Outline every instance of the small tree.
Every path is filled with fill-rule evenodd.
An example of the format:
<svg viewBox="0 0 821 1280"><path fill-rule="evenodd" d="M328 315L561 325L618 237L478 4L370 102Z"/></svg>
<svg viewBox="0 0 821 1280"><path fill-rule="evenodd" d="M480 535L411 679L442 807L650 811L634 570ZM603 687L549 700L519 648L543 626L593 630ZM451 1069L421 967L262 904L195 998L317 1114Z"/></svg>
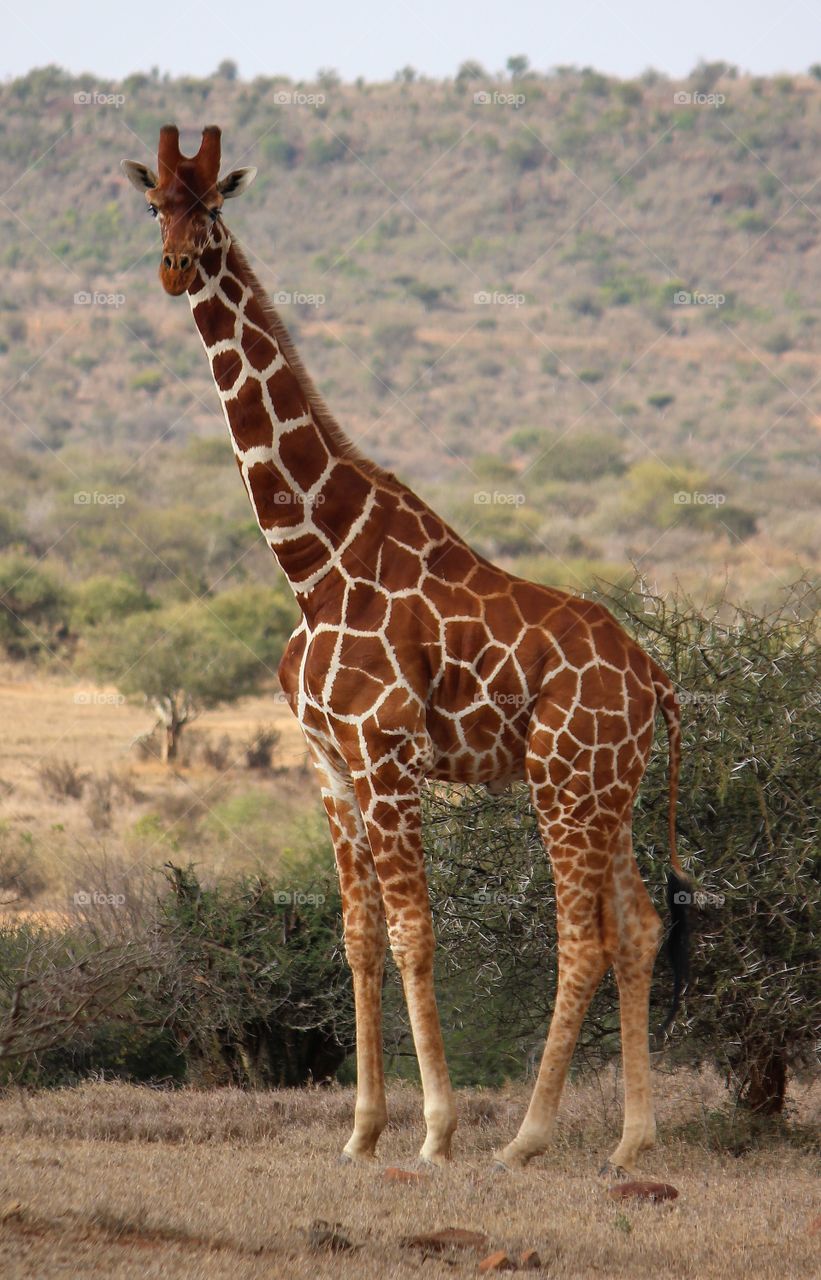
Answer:
<svg viewBox="0 0 821 1280"><path fill-rule="evenodd" d="M230 637L246 645L268 669L269 674L274 675L287 642L299 616L294 599L290 591L254 583L247 583L221 592L209 601L209 613L218 619Z"/></svg>
<svg viewBox="0 0 821 1280"><path fill-rule="evenodd" d="M524 55L513 55L507 58L506 66L508 72L512 80L520 79L526 74L529 68L529 59Z"/></svg>
<svg viewBox="0 0 821 1280"><path fill-rule="evenodd" d="M185 605L135 616L110 628L99 628L92 641L88 661L97 677L112 681L125 696L142 698L157 714L162 734L161 758L165 764L176 757L181 733L202 711L256 692L269 670L248 645L233 637L219 621L204 610L195 614Z"/></svg>
<svg viewBox="0 0 821 1280"><path fill-rule="evenodd" d="M458 88L462 89L469 83L474 81L487 79L487 73L480 63L475 60L467 60L460 65L455 79L455 83Z"/></svg>

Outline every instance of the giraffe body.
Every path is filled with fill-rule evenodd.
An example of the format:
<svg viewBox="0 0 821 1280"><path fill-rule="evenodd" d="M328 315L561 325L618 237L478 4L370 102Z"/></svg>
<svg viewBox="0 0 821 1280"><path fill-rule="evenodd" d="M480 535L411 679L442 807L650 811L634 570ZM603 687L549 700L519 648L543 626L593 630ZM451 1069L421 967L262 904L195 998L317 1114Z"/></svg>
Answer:
<svg viewBox="0 0 821 1280"><path fill-rule="evenodd" d="M181 157L175 129L161 131L160 177L132 163L128 176L144 189L163 222L163 283L170 293L187 292L228 423L237 463L262 531L294 590L303 614L280 663L280 680L304 731L321 783L341 883L346 943L356 999L358 1090L354 1132L344 1152L351 1159L371 1157L386 1119L381 1033L381 984L387 936L402 976L424 1090L427 1132L421 1155L434 1163L447 1159L456 1122L432 980L434 940L421 840L420 793L426 780L487 784L492 790L526 778L554 871L558 915L559 977L555 1009L534 1095L519 1134L499 1156L504 1166L518 1166L545 1150L582 1018L603 973L612 965L619 983L625 1077L625 1131L611 1163L630 1170L654 1136L648 1041L649 983L662 925L637 872L631 841L631 810L651 747L656 709L664 714L670 740L672 842L679 745L678 709L671 682L601 605L510 576L471 550L433 511L396 478L358 455L328 413L240 249L213 210L243 182L233 174L219 183L218 130L206 130L199 157Z"/></svg>

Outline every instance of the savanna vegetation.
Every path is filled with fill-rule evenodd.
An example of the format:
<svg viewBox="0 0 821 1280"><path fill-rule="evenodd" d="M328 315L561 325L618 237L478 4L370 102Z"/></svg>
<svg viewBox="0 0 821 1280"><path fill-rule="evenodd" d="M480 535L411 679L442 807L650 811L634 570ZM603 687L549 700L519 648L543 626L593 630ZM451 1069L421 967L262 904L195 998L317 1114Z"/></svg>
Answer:
<svg viewBox="0 0 821 1280"><path fill-rule="evenodd" d="M354 1042L350 987L342 949L341 911L329 842L320 814L291 833L295 844L272 864L264 833L255 869L214 876L202 838L217 815L206 788L174 821L142 818L120 838L120 861L86 862L81 873L95 889L75 891L73 918L59 930L26 917L0 930L0 1047L9 1077L55 1083L102 1069L130 1078L288 1085L331 1078L342 1069ZM821 674L810 587L803 583L769 616L628 592L609 596L609 603L674 678L685 713L678 849L695 883L691 897L692 975L685 1005L672 1033L656 1040L661 1062L719 1065L734 1099L756 1124L784 1115L788 1079L813 1069L821 1036L821 990L815 940L819 930L818 810L813 800L817 771L817 690ZM555 995L556 932L552 877L523 784L496 798L483 790L436 786L426 792L425 824L431 898L440 943L437 962L447 1049L457 1084L500 1084L536 1064ZM663 914L668 853L666 833L667 751L660 734L636 812L635 839L640 865ZM608 979L599 990L583 1031L579 1061L601 1065L619 1052L616 985ZM390 974L385 993L388 1050L394 1075L416 1074L397 976ZM244 843L258 839L248 792L221 804L223 825L235 827ZM654 1023L660 1028L670 999L671 974L659 963L652 996ZM18 853L5 867L6 884L25 896L32 864ZM72 772L53 769L47 781L68 795L81 784ZM135 868L122 865L122 852L137 837L143 841ZM230 752L216 770L230 774Z"/></svg>
<svg viewBox="0 0 821 1280"><path fill-rule="evenodd" d="M188 308L162 295L156 279L158 237L117 167L124 154L152 162L158 127L174 118L191 148L203 123L216 120L224 129L225 164L257 164L260 176L228 217L340 422L365 451L416 486L477 547L527 576L584 590L597 575L630 580L634 563L650 584L679 580L701 600L729 585L732 598L766 605L817 558L817 322L818 193L814 171L821 84L815 75L752 79L723 64L700 65L684 83L652 73L629 83L571 67L540 75L517 58L501 78L469 62L449 81L420 80L409 67L391 84L344 84L328 73L312 84L231 76L173 80L148 72L113 85L46 67L0 86L3 298L0 302L0 595L10 611L0 619L0 638L10 653L70 663L92 630L153 608L213 608L223 593L280 588L231 464L218 402Z"/></svg>
<svg viewBox="0 0 821 1280"><path fill-rule="evenodd" d="M629 83L576 67L537 74L521 56L496 76L469 62L449 81L427 81L405 67L390 84L240 78L230 62L206 80L137 73L118 85L46 67L0 86L0 265L0 695L5 723L0 758L0 1129L15 1175L0 1186L0 1258L144 1277L148 1259L171 1274L304 1275L401 1275L412 1267L401 1232L459 1222L513 1251L535 1245L553 1275L780 1275L808 1273L819 1017L817 568L818 192L814 173L821 73L750 79L725 64L699 65L684 83L650 72ZM188 307L163 296L156 280L157 237L117 169L122 155L151 162L159 125L177 120L191 151L205 122L223 126L226 165L257 164L260 176L229 217L340 423L365 452L407 480L475 546L518 574L602 597L674 678L684 710L679 849L692 878L690 985L676 1023L654 1043L663 1141L654 1166L687 1184L673 1211L624 1210L590 1187L591 1150L605 1152L618 1108L616 987L605 980L584 1027L551 1169L517 1177L515 1197L476 1167L516 1126L553 1004L556 945L552 879L523 786L493 799L482 790L428 789L424 816L446 1050L459 1092L467 1167L391 1187L360 1171L327 1172L351 1116L353 1013L328 831L276 667L297 611L250 514ZM416 1070L396 973L389 964L383 995L394 1124L383 1138L389 1159L418 1148ZM655 902L665 917L667 746L660 732L635 814L636 855ZM669 1006L671 976L660 958L651 998L656 1028ZM334 1227L346 1204L339 1252L306 1218L308 1202Z"/></svg>

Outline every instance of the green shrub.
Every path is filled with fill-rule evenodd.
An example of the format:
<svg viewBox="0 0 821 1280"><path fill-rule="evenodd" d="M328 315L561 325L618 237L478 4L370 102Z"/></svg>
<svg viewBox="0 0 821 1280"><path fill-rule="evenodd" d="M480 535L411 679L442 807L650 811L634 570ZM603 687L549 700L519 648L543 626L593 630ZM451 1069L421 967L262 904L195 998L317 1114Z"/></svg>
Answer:
<svg viewBox="0 0 821 1280"><path fill-rule="evenodd" d="M275 673L292 631L298 619L298 610L290 590L254 584L245 584L224 591L208 599L207 605L210 616L220 623L229 637L240 642L250 650L271 674Z"/></svg>
<svg viewBox="0 0 821 1280"><path fill-rule="evenodd" d="M286 867L276 881L244 876L211 888L201 885L191 867L165 866L170 889L152 909L131 924L131 933L112 942L90 913L81 927L61 933L26 924L0 923L0 1080L62 1086L86 1075L102 1073L132 1080L236 1084L256 1087L291 1086L331 1079L353 1047L354 1018L350 974L341 957L341 907L333 863L324 857L301 859ZM17 989L25 971L27 986Z"/></svg>
<svg viewBox="0 0 821 1280"><path fill-rule="evenodd" d="M0 552L24 540L22 530L14 514L4 508L0 508Z"/></svg>
<svg viewBox="0 0 821 1280"><path fill-rule="evenodd" d="M296 146L289 140L277 132L272 132L262 139L260 146L264 158L272 163L287 169L293 168L297 161L298 155Z"/></svg>
<svg viewBox="0 0 821 1280"><path fill-rule="evenodd" d="M704 503L693 501L693 495L711 492L711 485L703 473L677 465L668 465L661 460L647 459L630 468L625 478L621 502L622 511L627 520L645 522L657 528L667 528L683 521L701 527L709 526L716 518L719 507L718 502Z"/></svg>
<svg viewBox="0 0 821 1280"><path fill-rule="evenodd" d="M305 154L306 163L314 167L321 167L344 159L348 154L348 148L343 138L329 133L314 137L307 146Z"/></svg>
<svg viewBox="0 0 821 1280"><path fill-rule="evenodd" d="M10 552L0 557L0 644L10 657L17 658L42 654L50 651L67 636L69 608L67 592L54 576L33 559L24 555Z"/></svg>
<svg viewBox="0 0 821 1280"><path fill-rule="evenodd" d="M505 152L505 157L510 166L517 172L524 173L538 168L545 163L547 152L539 139L529 132L523 130L506 145Z"/></svg>
<svg viewBox="0 0 821 1280"><path fill-rule="evenodd" d="M132 378L130 385L133 390L143 390L152 395L156 394L163 385L164 377L163 372L155 368L151 367L144 370Z"/></svg>
<svg viewBox="0 0 821 1280"><path fill-rule="evenodd" d="M71 625L74 630L82 631L100 624L112 622L138 612L145 612L153 607L151 599L142 587L126 573L114 575L98 575L88 579L74 590L71 612Z"/></svg>
<svg viewBox="0 0 821 1280"><path fill-rule="evenodd" d="M580 482L598 479L606 475L620 475L625 469L624 448L620 440L610 433L573 430L560 438L547 433L542 436L533 461L525 470L524 481L528 486L546 484L554 481L567 482Z"/></svg>
<svg viewBox="0 0 821 1280"><path fill-rule="evenodd" d="M751 234L759 235L768 231L772 222L765 215L753 210L744 210L736 215L735 221L739 230L745 231Z"/></svg>
<svg viewBox="0 0 821 1280"><path fill-rule="evenodd" d="M601 316L603 309L601 305L591 293L581 293L572 296L568 301L568 306L575 314L597 318Z"/></svg>
<svg viewBox="0 0 821 1280"><path fill-rule="evenodd" d="M275 882L250 876L210 889L202 888L191 868L167 867L172 893L163 900L163 926L174 940L177 981L190 997L176 1000L172 1024L192 1063L213 1058L215 1043L233 1081L246 1084L291 1086L331 1078L353 1047L354 1023L350 974L341 957L341 907L335 870L326 865L297 864L285 870ZM206 988L197 982L204 968L209 974Z"/></svg>
<svg viewBox="0 0 821 1280"><path fill-rule="evenodd" d="M791 335L785 329L778 329L772 331L762 339L762 346L769 352L773 354L783 354L793 349L794 345L794 341Z"/></svg>

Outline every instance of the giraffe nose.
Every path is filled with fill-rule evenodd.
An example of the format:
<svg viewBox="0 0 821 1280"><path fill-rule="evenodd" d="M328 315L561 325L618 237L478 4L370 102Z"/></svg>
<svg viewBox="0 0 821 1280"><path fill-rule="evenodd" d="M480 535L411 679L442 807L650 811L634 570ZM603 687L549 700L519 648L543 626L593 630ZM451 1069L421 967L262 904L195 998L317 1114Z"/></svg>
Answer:
<svg viewBox="0 0 821 1280"><path fill-rule="evenodd" d="M187 253L165 253L163 257L163 265L166 270L176 270L185 271L191 264L191 256Z"/></svg>

